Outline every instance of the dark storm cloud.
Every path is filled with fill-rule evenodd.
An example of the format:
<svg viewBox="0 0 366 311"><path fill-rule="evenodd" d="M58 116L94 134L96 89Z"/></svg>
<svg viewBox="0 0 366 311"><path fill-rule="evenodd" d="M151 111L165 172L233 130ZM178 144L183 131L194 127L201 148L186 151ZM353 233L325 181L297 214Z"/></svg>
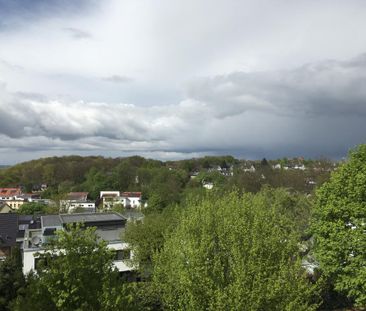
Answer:
<svg viewBox="0 0 366 311"><path fill-rule="evenodd" d="M198 81L189 87L188 96L197 100L209 103L214 106L218 117L225 117L242 113L251 110L267 111L274 114L298 116L341 115L366 115L366 109L366 53L349 61L327 61L314 64L309 64L293 70L287 71L251 73L236 72L228 75L215 77Z"/></svg>
<svg viewBox="0 0 366 311"><path fill-rule="evenodd" d="M308 64L293 70L251 73L235 72L230 74L206 78L191 83L187 91L186 99L176 104L141 107L133 105L85 102L66 102L51 100L39 94L17 93L11 94L3 88L0 93L0 133L2 137L0 147L5 148L48 150L122 150L130 152L164 152L181 154L204 153L221 154L231 152L237 156L276 157L301 155L306 157L322 155L336 157L344 155L350 147L365 142L366 122L366 56L362 55L348 61L326 61L314 64Z"/></svg>
<svg viewBox="0 0 366 311"><path fill-rule="evenodd" d="M97 1L91 0L24 0L0 0L0 18L5 19L21 18L25 17L32 18L43 16L55 15L60 14L70 14L79 13L91 7L96 5Z"/></svg>

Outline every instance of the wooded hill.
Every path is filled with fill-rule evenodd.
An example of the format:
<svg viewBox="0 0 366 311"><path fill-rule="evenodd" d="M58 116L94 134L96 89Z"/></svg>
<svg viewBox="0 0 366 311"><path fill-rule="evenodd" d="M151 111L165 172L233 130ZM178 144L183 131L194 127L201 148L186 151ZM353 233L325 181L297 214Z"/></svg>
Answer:
<svg viewBox="0 0 366 311"><path fill-rule="evenodd" d="M185 160L165 162L136 156L124 158L107 158L96 156L83 157L78 156L44 158L18 164L0 171L0 187L6 187L23 186L26 192L30 192L42 184L48 184L48 190L42 193L43 198L49 198L72 191L88 191L92 199L97 199L100 190L143 191L144 200L148 199L163 207L171 203L180 201L186 191L204 191L203 184L209 181L216 188L227 190L235 188L248 192L258 192L265 185L288 188L303 193L311 193L315 185L319 185L329 178L330 173L335 167L331 161L321 160L285 159L268 161L264 159L256 161L238 160L231 156L214 156ZM305 170L291 169L295 164L307 165ZM274 169L275 164L280 164L283 169ZM249 172L248 168L253 168Z"/></svg>

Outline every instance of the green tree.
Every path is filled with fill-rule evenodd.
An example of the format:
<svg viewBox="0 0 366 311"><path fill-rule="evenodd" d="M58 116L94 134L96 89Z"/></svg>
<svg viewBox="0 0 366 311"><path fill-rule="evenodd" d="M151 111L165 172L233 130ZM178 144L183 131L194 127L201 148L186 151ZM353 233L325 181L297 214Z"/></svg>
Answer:
<svg viewBox="0 0 366 311"><path fill-rule="evenodd" d="M27 215L39 214L43 214L47 212L47 206L44 204L39 203L35 202L28 202L30 203L25 203L18 208L17 213Z"/></svg>
<svg viewBox="0 0 366 311"><path fill-rule="evenodd" d="M129 297L126 293L126 289L118 279L118 273L113 266L114 253L107 248L106 242L99 240L94 228L84 228L80 225L68 226L67 230L58 231L56 238L46 245L45 252L39 255L39 260L38 277L32 279L33 284L27 292L29 294L19 300L17 304L19 311L24 302L35 302L38 300L32 295L45 295L48 297L47 302L52 310L68 311L71 310L99 310L119 310L124 306L128 306ZM37 310L37 306L28 305L28 309ZM31 287L35 288L34 292Z"/></svg>
<svg viewBox="0 0 366 311"><path fill-rule="evenodd" d="M134 253L134 262L139 268L139 272L144 279L148 279L152 271L152 256L161 249L164 243L166 234L174 228L178 221L178 211L174 208L171 207L166 209L161 212L154 212L149 214L144 217L143 221L128 223L123 238L131 247Z"/></svg>
<svg viewBox="0 0 366 311"><path fill-rule="evenodd" d="M317 200L314 214L313 231L316 243L315 254L321 269L325 276L329 278L338 292L346 294L349 298L353 299L358 306L366 307L366 209L366 145L360 145L359 147L351 151L349 155L349 160L338 168L332 175L330 181L324 184L317 192Z"/></svg>
<svg viewBox="0 0 366 311"><path fill-rule="evenodd" d="M0 262L0 311L10 310L10 304L13 299L15 299L21 290L25 283L23 274L22 269L22 262L20 253L20 249L13 249L11 256L7 257L4 262Z"/></svg>
<svg viewBox="0 0 366 311"><path fill-rule="evenodd" d="M316 306L311 302L314 289L305 278L298 253L298 235L293 222L280 211L284 193L282 190L266 190L255 195L246 193L241 197L235 192L221 196L215 195L207 197L202 201L196 200L184 212L183 216L176 229L167 239L161 252L156 254L153 281L160 290L165 309L177 310L314 310Z"/></svg>

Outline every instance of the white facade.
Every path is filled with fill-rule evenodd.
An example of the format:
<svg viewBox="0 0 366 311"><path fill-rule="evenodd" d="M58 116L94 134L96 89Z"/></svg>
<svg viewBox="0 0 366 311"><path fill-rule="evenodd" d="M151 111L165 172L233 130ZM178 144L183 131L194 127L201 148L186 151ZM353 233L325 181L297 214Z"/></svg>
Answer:
<svg viewBox="0 0 366 311"><path fill-rule="evenodd" d="M32 271L36 271L35 267L37 255L35 254L40 254L44 253L44 250L39 248L32 248L28 249L24 249L23 254L23 273L26 275ZM122 259L123 260L115 259L113 262L114 266L116 267L119 272L131 271L135 269L131 264L131 259L133 258L133 254L134 253L130 252L130 258ZM130 246L126 243L121 242L119 243L111 243L107 245L108 248L117 252L120 251L128 251Z"/></svg>
<svg viewBox="0 0 366 311"><path fill-rule="evenodd" d="M102 200L103 208L108 210L109 209L113 208L114 205L118 205L119 204L124 206L125 207L136 208L140 208L141 206L141 193L139 192L125 192L121 193L118 191L101 191L100 193L100 197Z"/></svg>
<svg viewBox="0 0 366 311"><path fill-rule="evenodd" d="M126 197L122 196L121 199L122 202L125 207L140 208L141 206L141 197L129 196Z"/></svg>
<svg viewBox="0 0 366 311"><path fill-rule="evenodd" d="M115 257L114 264L119 272L131 271L135 269L130 264L133 256L128 244L121 240L126 224L127 218L117 213L89 213L69 214L49 215L41 216L40 223L40 228L34 229L25 229L23 243L23 272L26 274L33 270L35 271L37 267L37 257L39 253L43 253L46 245L50 240L54 238L56 230L62 230L70 224L78 223L82 223L87 227L91 226L96 228L96 233L99 238L107 242L107 247L115 252Z"/></svg>
<svg viewBox="0 0 366 311"><path fill-rule="evenodd" d="M244 168L243 171L246 172L254 173L256 170L254 166L252 164L250 168Z"/></svg>
<svg viewBox="0 0 366 311"><path fill-rule="evenodd" d="M87 210L94 209L95 211L95 202L85 201L83 202L70 202L68 206L68 211L69 213L73 212L77 209L83 209Z"/></svg>

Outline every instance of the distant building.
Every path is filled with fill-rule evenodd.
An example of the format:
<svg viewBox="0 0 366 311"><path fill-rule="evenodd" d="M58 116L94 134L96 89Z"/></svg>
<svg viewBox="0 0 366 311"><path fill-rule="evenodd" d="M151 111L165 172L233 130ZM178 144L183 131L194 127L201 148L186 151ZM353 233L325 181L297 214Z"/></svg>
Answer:
<svg viewBox="0 0 366 311"><path fill-rule="evenodd" d="M0 200L6 200L14 198L22 194L22 192L21 188L0 188Z"/></svg>
<svg viewBox="0 0 366 311"><path fill-rule="evenodd" d="M1 195L0 196L0 201L5 202L10 208L14 210L18 210L23 204L28 202L32 202L39 199L39 196L34 194L28 194L22 193L20 188L1 188L0 191Z"/></svg>
<svg viewBox="0 0 366 311"><path fill-rule="evenodd" d="M141 207L141 203L142 193L140 192L124 192L122 193L121 194L121 199L122 197L124 207L133 208L139 208Z"/></svg>
<svg viewBox="0 0 366 311"><path fill-rule="evenodd" d="M5 202L1 201L0 201L0 213L10 213L15 211Z"/></svg>
<svg viewBox="0 0 366 311"><path fill-rule="evenodd" d="M95 202L88 200L88 192L70 192L64 200L60 200L60 210L63 211L70 213L74 212L77 209L84 209L85 212L88 212L95 211Z"/></svg>
<svg viewBox="0 0 366 311"><path fill-rule="evenodd" d="M103 209L108 210L112 208L116 205L122 205L127 208L140 208L141 206L142 193L140 192L122 192L122 193L118 191L101 191L100 194L100 198L102 202L103 208Z"/></svg>
<svg viewBox="0 0 366 311"><path fill-rule="evenodd" d="M102 204L104 210L108 210L112 209L114 205L119 204L123 204L121 200L120 199L120 191L101 191L100 193L100 197Z"/></svg>
<svg viewBox="0 0 366 311"><path fill-rule="evenodd" d="M274 165L271 167L274 169L281 169L282 167L280 163L278 163Z"/></svg>
<svg viewBox="0 0 366 311"><path fill-rule="evenodd" d="M249 168L247 167L244 168L243 171L246 172L254 173L256 170L254 166L255 165L251 165Z"/></svg>

